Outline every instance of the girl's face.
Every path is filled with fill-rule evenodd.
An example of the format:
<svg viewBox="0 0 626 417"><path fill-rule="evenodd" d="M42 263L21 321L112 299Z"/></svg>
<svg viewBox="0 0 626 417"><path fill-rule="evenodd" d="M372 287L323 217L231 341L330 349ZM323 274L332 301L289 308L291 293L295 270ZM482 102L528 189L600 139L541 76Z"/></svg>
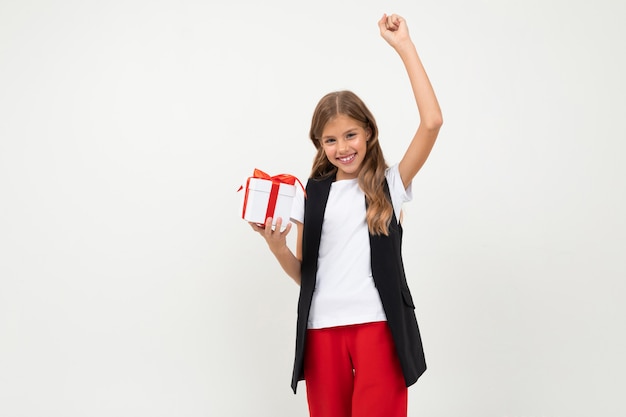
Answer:
<svg viewBox="0 0 626 417"><path fill-rule="evenodd" d="M338 168L336 180L341 180L357 178L359 172L366 154L367 146L367 142L371 133L370 129L363 128L361 123L343 114L339 114L328 122L325 126L323 130L321 141L324 152L330 163Z"/></svg>

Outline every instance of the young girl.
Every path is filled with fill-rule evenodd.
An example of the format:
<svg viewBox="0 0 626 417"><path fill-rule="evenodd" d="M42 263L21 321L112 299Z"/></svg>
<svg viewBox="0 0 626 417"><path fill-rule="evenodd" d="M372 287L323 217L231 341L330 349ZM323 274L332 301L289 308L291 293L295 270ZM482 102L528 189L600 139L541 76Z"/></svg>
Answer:
<svg viewBox="0 0 626 417"><path fill-rule="evenodd" d="M252 228L264 237L270 249L286 273L300 285L295 356L292 385L295 394L298 381L305 379L309 409L311 417L405 417L407 413L407 387L415 383L426 368L420 335L414 312L414 306L404 273L401 250L402 227L399 221L402 204L412 198L411 182L428 157L442 124L442 116L436 97L402 17L384 14L378 23L381 35L399 55L407 71L419 114L419 126L400 162L390 167L386 164L378 139L378 131L374 118L363 102L350 91L333 92L323 97L315 108L309 135L318 152L306 188L306 196L295 202L291 220L297 225L297 242L295 255L287 246L286 237L291 228L291 223L281 232L281 218L273 230L271 217L262 225L251 223Z"/></svg>

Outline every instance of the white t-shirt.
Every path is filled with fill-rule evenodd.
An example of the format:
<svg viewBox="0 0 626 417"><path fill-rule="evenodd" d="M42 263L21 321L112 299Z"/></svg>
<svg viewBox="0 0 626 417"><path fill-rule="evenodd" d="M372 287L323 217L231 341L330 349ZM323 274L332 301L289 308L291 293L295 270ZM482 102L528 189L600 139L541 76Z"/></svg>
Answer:
<svg viewBox="0 0 626 417"><path fill-rule="evenodd" d="M356 179L336 181L332 183L323 221L315 289L309 315L308 328L314 329L387 320L374 282L371 270L369 235L366 219L365 197ZM402 204L412 199L411 185L405 190L396 164L387 169L386 174L396 219L400 218ZM304 218L304 195L300 189L294 200L291 218L303 224Z"/></svg>

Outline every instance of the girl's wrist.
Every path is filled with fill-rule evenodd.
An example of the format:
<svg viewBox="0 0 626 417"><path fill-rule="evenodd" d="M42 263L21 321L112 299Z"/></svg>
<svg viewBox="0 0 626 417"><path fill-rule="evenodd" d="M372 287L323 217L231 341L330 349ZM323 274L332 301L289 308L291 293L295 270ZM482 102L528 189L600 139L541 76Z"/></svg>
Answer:
<svg viewBox="0 0 626 417"><path fill-rule="evenodd" d="M407 38L407 39L400 42L395 45L394 44L394 48L398 54L402 55L408 53L414 52L416 49L414 44L410 38Z"/></svg>
<svg viewBox="0 0 626 417"><path fill-rule="evenodd" d="M273 254L278 257L286 253L290 252L289 247L288 249L287 245L283 245L277 248L270 248Z"/></svg>

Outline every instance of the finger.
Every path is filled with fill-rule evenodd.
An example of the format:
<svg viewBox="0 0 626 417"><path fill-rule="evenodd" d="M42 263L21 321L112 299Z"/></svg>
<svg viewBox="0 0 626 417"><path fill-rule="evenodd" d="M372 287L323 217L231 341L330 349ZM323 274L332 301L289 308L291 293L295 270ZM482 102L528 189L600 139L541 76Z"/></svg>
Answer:
<svg viewBox="0 0 626 417"><path fill-rule="evenodd" d="M394 14L387 18L387 22L386 22L388 30L396 31L399 27L400 22L399 17L398 15Z"/></svg>
<svg viewBox="0 0 626 417"><path fill-rule="evenodd" d="M395 18L394 23L395 24L397 29L401 29L400 28L405 21L401 16L396 16L396 20Z"/></svg>
<svg viewBox="0 0 626 417"><path fill-rule="evenodd" d="M276 223L275 230L280 232L282 225L282 219L283 218L279 217L276 219Z"/></svg>
<svg viewBox="0 0 626 417"><path fill-rule="evenodd" d="M279 217L277 220L275 230L279 232L281 237L283 237L287 235L292 226L292 223L288 220L284 230L282 230L282 227L283 219Z"/></svg>
<svg viewBox="0 0 626 417"><path fill-rule="evenodd" d="M257 224L259 223L249 222L248 222L252 229L256 232L261 232L263 229L262 225Z"/></svg>
<svg viewBox="0 0 626 417"><path fill-rule="evenodd" d="M387 16L388 15L384 14L383 15L379 21L378 20L378 25L381 33L383 33L387 30L386 25Z"/></svg>
<svg viewBox="0 0 626 417"><path fill-rule="evenodd" d="M273 219L272 217L268 217L266 220L264 227L265 234L267 237L271 236L272 232L273 232L272 227Z"/></svg>

